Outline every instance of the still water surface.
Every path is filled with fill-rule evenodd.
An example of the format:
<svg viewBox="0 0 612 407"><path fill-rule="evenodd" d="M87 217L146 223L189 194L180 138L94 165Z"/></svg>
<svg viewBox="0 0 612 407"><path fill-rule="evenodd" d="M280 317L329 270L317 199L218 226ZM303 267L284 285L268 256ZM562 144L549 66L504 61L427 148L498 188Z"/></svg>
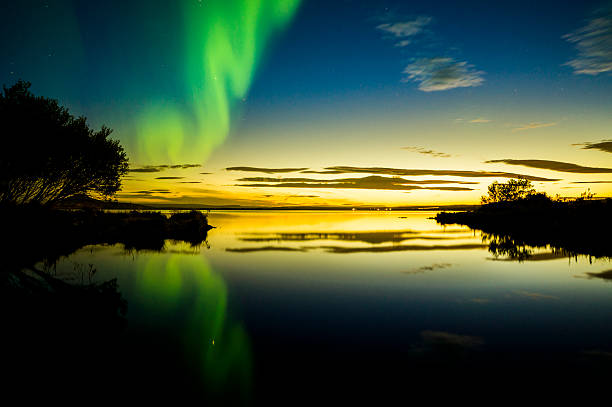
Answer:
<svg viewBox="0 0 612 407"><path fill-rule="evenodd" d="M311 392L340 377L358 377L367 383L373 375L384 382L388 375L408 375L434 368L510 363L527 359L537 364L579 364L612 356L612 288L610 260L564 257L544 248L534 250L532 257L520 262L492 255L479 232L460 226L439 226L427 212L372 212L230 211L210 213L208 222L217 227L208 233L208 244L193 248L188 243L167 241L163 252L126 252L122 246L88 246L60 261L56 268L59 276L81 278L90 263L97 271L93 277L97 282L117 278L121 293L128 303L127 325L122 338L128 351L123 369L164 387L174 380L187 390L239 402L264 404L280 388L301 391L311 385Z"/></svg>

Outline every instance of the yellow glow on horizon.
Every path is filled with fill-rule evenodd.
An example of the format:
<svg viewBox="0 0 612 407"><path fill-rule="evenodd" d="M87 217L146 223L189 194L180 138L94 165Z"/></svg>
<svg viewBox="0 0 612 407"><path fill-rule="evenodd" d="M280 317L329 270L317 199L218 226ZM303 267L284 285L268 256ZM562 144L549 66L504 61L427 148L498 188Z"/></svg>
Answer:
<svg viewBox="0 0 612 407"><path fill-rule="evenodd" d="M583 149L573 144L583 141L606 139L611 120L592 112L569 118L551 109L538 114L518 110L463 113L465 120L457 121L458 113L448 108L429 112L421 117L408 113L405 118L386 118L383 113L356 115L351 111L351 118L327 116L308 123L283 122L282 117L264 125L243 125L239 137L230 137L201 168L173 170L149 174L131 173L119 198L133 203L184 203L217 206L230 205L253 206L344 206L390 206L478 204L492 181L506 182L508 178L464 177L424 175L402 177L411 180L445 180L476 183L470 184L440 184L436 186L473 187L473 191L449 191L418 189L408 191L369 189L295 188L237 186L240 178L306 178L326 180L367 177L367 173L321 174L295 172L270 174L254 172L226 171L226 167L245 166L272 168L306 168L319 171L331 166L376 167L391 168L504 172L542 177L560 181L533 182L535 189L551 196L576 197L589 189L597 197L612 197L612 177L611 173L579 173L563 172L485 161L500 159L537 159L573 163L585 166L610 168L610 153ZM145 197L130 192L155 189L168 189ZM519 132L515 130L535 122L557 124L530 128ZM419 149L445 153L443 157L420 153ZM158 176L185 177L177 180L156 180ZM473 121L484 117L487 121ZM411 146L418 149L404 149Z"/></svg>
<svg viewBox="0 0 612 407"><path fill-rule="evenodd" d="M495 180L506 182L507 178L479 178L437 177L464 182L477 182L473 185L457 185L464 187L472 187L474 191L454 191L420 190L405 191L366 189L298 188L282 188L274 187L262 188L235 186L237 179L244 177L257 177L265 174L230 172L223 169L210 174L201 175L202 168L196 168L148 174L132 173L129 179L125 180L123 191L118 195L119 201L143 204L164 204L168 206L186 204L196 204L206 206L296 206L343 206L349 209L354 206L368 206L387 207L408 206L478 204L481 196L486 194L487 186ZM588 189L598 197L612 197L612 184L585 184L571 183L586 180L607 180L606 174L573 174L555 173L551 171L530 169L529 174L548 177L562 177L566 180L555 182L533 182L537 191L546 192L549 196L577 197ZM292 174L282 174L283 178L295 177L324 178L316 174ZM369 174L342 174L333 177L344 178L361 178ZM509 166L499 165L491 165L490 171L509 171ZM417 180L435 179L433 177L405 177ZM180 179L154 179L161 176L168 177L180 177ZM442 184L438 186L458 186L455 184ZM136 193L151 190L150 194Z"/></svg>

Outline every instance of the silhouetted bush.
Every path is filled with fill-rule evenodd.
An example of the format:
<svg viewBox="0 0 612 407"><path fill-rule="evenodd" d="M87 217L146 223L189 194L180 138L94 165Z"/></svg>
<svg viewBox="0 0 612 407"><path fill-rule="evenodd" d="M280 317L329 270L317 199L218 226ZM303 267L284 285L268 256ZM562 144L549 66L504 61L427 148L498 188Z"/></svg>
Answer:
<svg viewBox="0 0 612 407"><path fill-rule="evenodd" d="M537 193L522 199L485 204L474 210L461 212L442 212L437 214L435 218L439 224L462 224L500 238L491 246L492 252L511 254L508 250L508 244L511 239L513 245L539 247L548 246L565 251L570 255L582 254L597 257L612 257L612 247L609 243L609 231L612 227L612 199L589 200L579 199L568 201L552 200L544 194Z"/></svg>
<svg viewBox="0 0 612 407"><path fill-rule="evenodd" d="M74 118L66 108L59 105L56 100L34 96L29 90L31 84L20 80L10 88L3 87L3 94L0 94L0 122L2 126L3 145L0 151L0 203L28 203L51 204L79 194L91 195L104 198L112 196L120 189L122 176L128 171L128 161L125 153L119 142L108 138L112 130L104 126L98 131L94 131L87 125L85 117Z"/></svg>
<svg viewBox="0 0 612 407"><path fill-rule="evenodd" d="M535 193L532 183L526 179L520 178L518 179L511 179L506 183L499 183L496 181L489 185L488 190L488 195L480 197L483 204L499 202L514 201L527 197Z"/></svg>

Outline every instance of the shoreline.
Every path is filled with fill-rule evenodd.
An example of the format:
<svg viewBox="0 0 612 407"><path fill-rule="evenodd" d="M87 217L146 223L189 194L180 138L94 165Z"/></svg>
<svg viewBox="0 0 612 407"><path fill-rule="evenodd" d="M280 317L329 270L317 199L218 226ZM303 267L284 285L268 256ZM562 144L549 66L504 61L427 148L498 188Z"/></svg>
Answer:
<svg viewBox="0 0 612 407"><path fill-rule="evenodd" d="M440 225L457 224L483 231L491 237L490 251L509 252L525 246L540 247L549 246L554 249L561 250L571 256L582 255L607 258L612 258L612 246L609 242L609 234L612 227L612 199L588 200L578 200L570 202L558 202L536 197L537 198L526 198L512 202L501 202L483 205L475 210L458 212L440 212L434 218Z"/></svg>
<svg viewBox="0 0 612 407"><path fill-rule="evenodd" d="M41 261L51 264L58 259L88 245L95 244L123 244L126 250L162 250L167 239L187 242L195 247L206 241L207 232L214 227L209 225L207 215L198 211L182 212L166 216L158 211L152 212L133 211L117 213L91 209L72 210L56 209L27 205L0 208L0 219L2 220L4 235L9 238L5 248L12 255L4 270L9 271L19 270L33 265Z"/></svg>

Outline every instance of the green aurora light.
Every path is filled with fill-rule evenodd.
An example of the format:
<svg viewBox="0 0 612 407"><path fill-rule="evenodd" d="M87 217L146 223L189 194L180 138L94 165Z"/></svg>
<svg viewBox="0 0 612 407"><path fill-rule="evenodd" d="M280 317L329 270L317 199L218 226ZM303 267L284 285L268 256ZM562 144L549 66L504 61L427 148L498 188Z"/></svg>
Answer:
<svg viewBox="0 0 612 407"><path fill-rule="evenodd" d="M152 102L137 119L136 127L137 137L137 161L150 162L177 162L181 161L204 162L213 150L223 142L229 133L233 110L236 104L246 97L264 52L274 34L279 32L289 24L297 10L300 0L229 0L195 1L191 0L182 2L182 7L185 24L184 99L181 104L167 101Z"/></svg>

